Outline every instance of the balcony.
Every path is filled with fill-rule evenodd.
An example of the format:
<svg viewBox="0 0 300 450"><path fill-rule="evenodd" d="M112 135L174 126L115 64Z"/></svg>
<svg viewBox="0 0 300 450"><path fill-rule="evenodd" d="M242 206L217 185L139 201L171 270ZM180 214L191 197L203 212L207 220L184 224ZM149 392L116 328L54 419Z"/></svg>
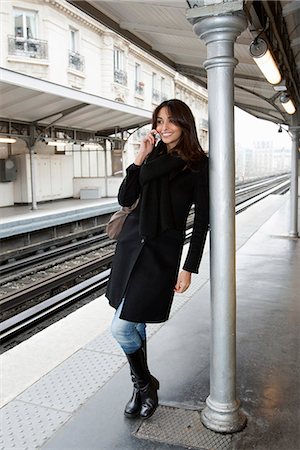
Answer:
<svg viewBox="0 0 300 450"><path fill-rule="evenodd" d="M143 96L144 94L144 82L140 81L136 81L135 86L135 93L138 95Z"/></svg>
<svg viewBox="0 0 300 450"><path fill-rule="evenodd" d="M200 122L200 125L201 129L208 130L208 120L203 118L202 118Z"/></svg>
<svg viewBox="0 0 300 450"><path fill-rule="evenodd" d="M157 104L160 100L160 92L156 89L152 89L152 101L156 102Z"/></svg>
<svg viewBox="0 0 300 450"><path fill-rule="evenodd" d="M48 42L43 40L30 38L31 39L27 39L22 37L8 36L8 54L10 55L19 56L27 58L44 59L48 59Z"/></svg>
<svg viewBox="0 0 300 450"><path fill-rule="evenodd" d="M115 70L114 73L114 80L115 82L123 85L127 85L127 73L125 71L119 70Z"/></svg>
<svg viewBox="0 0 300 450"><path fill-rule="evenodd" d="M73 51L69 51L69 68L74 69L78 71L83 72L84 70L84 57L82 56L78 53Z"/></svg>

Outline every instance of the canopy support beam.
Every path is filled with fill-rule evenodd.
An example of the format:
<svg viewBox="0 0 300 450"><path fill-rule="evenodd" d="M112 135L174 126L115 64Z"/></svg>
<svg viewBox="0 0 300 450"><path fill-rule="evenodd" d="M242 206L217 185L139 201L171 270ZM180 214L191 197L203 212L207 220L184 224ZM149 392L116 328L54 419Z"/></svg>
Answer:
<svg viewBox="0 0 300 450"><path fill-rule="evenodd" d="M291 165L291 173L290 196L290 224L289 237L299 238L298 227L298 167L299 131L299 127L289 127L292 137L292 142Z"/></svg>

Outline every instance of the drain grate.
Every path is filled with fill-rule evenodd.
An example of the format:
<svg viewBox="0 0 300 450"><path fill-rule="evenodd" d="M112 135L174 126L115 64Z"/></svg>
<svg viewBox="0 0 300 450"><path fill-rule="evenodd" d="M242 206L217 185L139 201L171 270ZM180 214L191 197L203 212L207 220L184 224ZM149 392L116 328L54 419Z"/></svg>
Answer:
<svg viewBox="0 0 300 450"><path fill-rule="evenodd" d="M216 433L205 428L201 423L199 411L160 405L155 413L153 417L142 423L139 428L134 434L137 438L146 439L163 443L176 445L180 445L185 448L204 450L232 450L232 436L220 434Z"/></svg>

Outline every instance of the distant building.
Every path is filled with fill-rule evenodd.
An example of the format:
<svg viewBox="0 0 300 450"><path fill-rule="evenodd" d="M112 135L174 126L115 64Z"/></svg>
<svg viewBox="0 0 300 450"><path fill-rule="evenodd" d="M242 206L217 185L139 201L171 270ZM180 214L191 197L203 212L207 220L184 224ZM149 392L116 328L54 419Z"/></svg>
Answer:
<svg viewBox="0 0 300 450"><path fill-rule="evenodd" d="M252 148L247 147L239 144L236 145L236 182L243 182L283 173L287 173L290 169L290 150L285 148L278 147L271 141L258 141L254 143Z"/></svg>

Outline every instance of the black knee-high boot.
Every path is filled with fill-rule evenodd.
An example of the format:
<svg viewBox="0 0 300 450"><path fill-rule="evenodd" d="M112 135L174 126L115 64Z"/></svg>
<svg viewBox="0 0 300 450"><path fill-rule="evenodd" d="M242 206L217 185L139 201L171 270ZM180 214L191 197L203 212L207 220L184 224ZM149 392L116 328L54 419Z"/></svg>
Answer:
<svg viewBox="0 0 300 450"><path fill-rule="evenodd" d="M126 417L130 418L134 418L138 416L140 414L141 406L141 399L138 385L137 385L135 376L132 371L133 370L130 370L131 374L131 378L133 383L133 391L132 395L130 399L127 403L125 407L124 413Z"/></svg>
<svg viewBox="0 0 300 450"><path fill-rule="evenodd" d="M139 413L142 419L150 418L155 411L158 405L157 389L159 389L159 383L157 379L150 374L147 364L145 342L143 346L135 352L131 354L126 354L128 360L130 365L133 383L134 383L134 387L133 394L130 400L127 404L124 412L127 417L136 417Z"/></svg>
<svg viewBox="0 0 300 450"><path fill-rule="evenodd" d="M133 390L132 395L130 399L127 403L125 407L124 413L126 417L130 418L134 418L138 416L140 414L141 408L141 399L138 384L137 386L136 378L133 372L131 366L130 368L130 372L131 378L133 385ZM146 345L146 340L142 340L142 347L144 351L145 355L145 359L147 360Z"/></svg>

